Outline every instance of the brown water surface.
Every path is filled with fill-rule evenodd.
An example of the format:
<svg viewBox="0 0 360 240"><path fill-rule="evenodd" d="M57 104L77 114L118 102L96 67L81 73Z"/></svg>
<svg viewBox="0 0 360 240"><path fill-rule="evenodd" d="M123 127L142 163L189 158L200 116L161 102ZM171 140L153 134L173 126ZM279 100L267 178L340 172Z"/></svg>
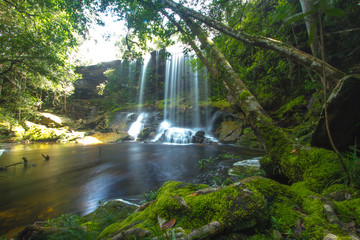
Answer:
<svg viewBox="0 0 360 240"><path fill-rule="evenodd" d="M119 198L136 202L142 199L143 194L158 188L166 181L173 180L196 183L201 183L205 181L203 172L198 169L198 160L225 153L229 153L241 156L235 160L247 159L262 155L262 152L248 149L224 145L178 145L131 143L115 144L86 145L74 144L31 144L1 145L4 150L0 158L0 166L5 166L13 163L22 162L22 157L26 157L29 163L36 165L26 167L22 164L10 167L5 171L0 171L0 236L4 234L8 236L10 230L41 220L45 220L67 213L84 215L92 211L98 206L99 201L106 201ZM219 163L222 167L232 164L236 160ZM50 155L50 160L46 161L40 154Z"/></svg>

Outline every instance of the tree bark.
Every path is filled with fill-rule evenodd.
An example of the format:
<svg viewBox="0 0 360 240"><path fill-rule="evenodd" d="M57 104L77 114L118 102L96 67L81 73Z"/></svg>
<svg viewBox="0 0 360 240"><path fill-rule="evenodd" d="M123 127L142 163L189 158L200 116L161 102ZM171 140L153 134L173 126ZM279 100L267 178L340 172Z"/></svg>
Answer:
<svg viewBox="0 0 360 240"><path fill-rule="evenodd" d="M337 84L339 80L345 76L345 73L341 72L341 71L317 58L294 47L277 40L261 36L257 36L253 35L237 30L231 28L222 23L216 21L191 9L185 7L171 0L163 0L164 6L170 8L176 13L196 19L217 30L246 44L274 51L303 65L311 70L315 72L321 77L323 73L323 64L325 67L325 73L326 77L330 83L331 89Z"/></svg>
<svg viewBox="0 0 360 240"><path fill-rule="evenodd" d="M320 42L317 34L315 33L313 40L311 43L310 47L311 47L312 54L317 57L321 57L320 44ZM311 32L311 31L316 23L316 14L312 14L310 15L305 17L305 22L306 28L309 36L310 38ZM303 13L306 13L312 10L313 6L313 0L299 0Z"/></svg>

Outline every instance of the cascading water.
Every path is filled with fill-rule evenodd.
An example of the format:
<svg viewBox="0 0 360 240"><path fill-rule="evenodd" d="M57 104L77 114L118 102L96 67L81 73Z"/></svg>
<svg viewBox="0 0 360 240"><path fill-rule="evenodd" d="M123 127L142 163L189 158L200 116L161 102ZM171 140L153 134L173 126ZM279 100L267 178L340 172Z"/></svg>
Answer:
<svg viewBox="0 0 360 240"><path fill-rule="evenodd" d="M149 113L142 112L143 108L144 100L144 95L146 83L146 79L147 67L151 57L151 55L149 54L145 56L143 65L142 66L141 70L140 87L138 105L138 115L137 119L130 127L128 131L129 136L130 136L136 141L142 129L144 128L148 114Z"/></svg>
<svg viewBox="0 0 360 240"><path fill-rule="evenodd" d="M203 72L192 69L189 63L190 57L185 55L181 52L172 51L168 49L166 50L171 53L170 58L166 60L164 104L163 121L159 126L157 135L152 141L160 141L170 143L186 144L188 143L201 142L209 138L204 129L205 128L208 117L206 116L201 117L200 101L207 101L208 95L207 81ZM202 114L204 115L209 112L206 111Z"/></svg>

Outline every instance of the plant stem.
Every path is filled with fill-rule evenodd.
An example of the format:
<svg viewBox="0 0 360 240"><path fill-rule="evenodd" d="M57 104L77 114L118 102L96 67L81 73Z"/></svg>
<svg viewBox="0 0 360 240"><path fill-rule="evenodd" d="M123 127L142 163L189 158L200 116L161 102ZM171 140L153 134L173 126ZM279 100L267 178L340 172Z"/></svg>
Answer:
<svg viewBox="0 0 360 240"><path fill-rule="evenodd" d="M323 72L321 78L322 78L323 86L324 86L323 90L324 98L323 96L324 102L325 123L325 124L330 143L333 149L337 155L339 159L341 165L345 173L348 184L351 184L350 179L349 173L346 167L342 156L335 144L332 137L329 124L327 106L327 83L325 71L325 63L324 65L325 57L325 49L324 45L323 28L321 14L319 14L319 25L320 31L321 51L322 62Z"/></svg>

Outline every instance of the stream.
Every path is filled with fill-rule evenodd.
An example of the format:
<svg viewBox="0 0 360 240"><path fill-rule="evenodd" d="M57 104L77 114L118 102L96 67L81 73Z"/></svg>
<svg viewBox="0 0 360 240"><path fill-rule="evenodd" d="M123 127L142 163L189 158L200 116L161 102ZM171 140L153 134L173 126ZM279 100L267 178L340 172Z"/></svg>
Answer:
<svg viewBox="0 0 360 240"><path fill-rule="evenodd" d="M145 143L126 143L89 145L73 144L44 143L40 144L3 144L0 159L0 167L20 162L24 156L32 166L16 165L0 172L0 236L5 234L9 236L23 227L36 221L41 221L60 216L67 213L85 215L96 209L99 203L115 199L122 199L132 202L139 203L143 198L143 194L160 187L167 181L172 180L195 183L206 183L210 173L206 173L198 167L198 160L216 156L227 153L236 155L241 157L216 163L216 168L230 168L234 162L244 159L249 159L262 155L261 151L225 145L180 145ZM40 154L49 155L51 159L47 160Z"/></svg>

